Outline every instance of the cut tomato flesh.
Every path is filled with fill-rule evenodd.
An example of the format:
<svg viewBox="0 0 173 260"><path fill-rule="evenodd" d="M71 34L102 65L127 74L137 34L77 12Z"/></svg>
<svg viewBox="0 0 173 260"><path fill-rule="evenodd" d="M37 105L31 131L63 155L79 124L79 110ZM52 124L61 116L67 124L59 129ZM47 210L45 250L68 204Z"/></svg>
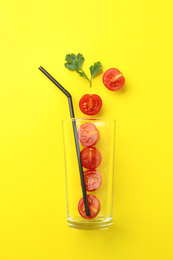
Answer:
<svg viewBox="0 0 173 260"><path fill-rule="evenodd" d="M102 106L102 101L100 97L98 95L94 94L86 94L80 99L79 104L80 109L84 114L89 115L96 115L100 110Z"/></svg>
<svg viewBox="0 0 173 260"><path fill-rule="evenodd" d="M103 83L109 90L114 91L118 90L123 87L124 83L125 83L125 79L123 75L119 70L115 68L112 68L108 70L104 73L102 80L103 80Z"/></svg>
<svg viewBox="0 0 173 260"><path fill-rule="evenodd" d="M88 170L84 172L84 176L86 188L87 191L92 191L97 190L100 186L102 182L101 176L99 172L96 170Z"/></svg>
<svg viewBox="0 0 173 260"><path fill-rule="evenodd" d="M83 196L79 201L78 206L78 210L80 214L83 218L90 219L96 217L100 211L100 203L97 197L93 195L89 194L88 196L87 194L88 203L90 214L90 216L86 216L85 208L84 203Z"/></svg>
<svg viewBox="0 0 173 260"><path fill-rule="evenodd" d="M101 155L99 151L94 147L88 147L84 148L81 152L82 165L87 169L93 170L97 168L100 165L101 161Z"/></svg>
<svg viewBox="0 0 173 260"><path fill-rule="evenodd" d="M86 147L95 145L98 141L99 141L100 137L99 131L94 124L90 123L85 123L87 124L82 124L80 127L78 131L78 135L80 142L83 146L87 146Z"/></svg>

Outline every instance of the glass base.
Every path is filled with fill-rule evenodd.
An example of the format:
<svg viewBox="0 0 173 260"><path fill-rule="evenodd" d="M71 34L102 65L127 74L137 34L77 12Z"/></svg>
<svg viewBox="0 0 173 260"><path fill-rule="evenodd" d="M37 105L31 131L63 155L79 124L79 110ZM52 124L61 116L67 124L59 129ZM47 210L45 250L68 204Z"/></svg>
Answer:
<svg viewBox="0 0 173 260"><path fill-rule="evenodd" d="M87 220L85 221L74 221L73 219L69 218L68 217L67 222L68 226L74 229L92 230L99 230L108 229L113 223L113 219L111 218L107 218L106 220L102 218L98 219L95 221L90 221L92 220L88 221Z"/></svg>

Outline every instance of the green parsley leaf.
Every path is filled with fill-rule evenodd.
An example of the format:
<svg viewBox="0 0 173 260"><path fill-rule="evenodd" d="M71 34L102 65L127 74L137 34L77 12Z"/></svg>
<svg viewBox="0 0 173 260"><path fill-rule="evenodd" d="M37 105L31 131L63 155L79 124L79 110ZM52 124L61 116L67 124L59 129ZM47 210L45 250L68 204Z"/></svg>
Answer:
<svg viewBox="0 0 173 260"><path fill-rule="evenodd" d="M96 76L96 74L97 74L101 71L102 67L101 63L99 62L93 64L95 65L90 67L91 79L88 78L88 77L83 70L82 67L84 60L85 60L82 54L79 53L76 55L72 53L73 54L67 54L65 58L66 61L68 61L64 64L66 68L70 70L75 71L82 77L83 77L89 81L90 83L90 88L91 86L91 82L92 78Z"/></svg>
<svg viewBox="0 0 173 260"><path fill-rule="evenodd" d="M78 71L77 73L82 77L83 77L88 80L89 80L87 76L84 72L85 71Z"/></svg>
<svg viewBox="0 0 173 260"><path fill-rule="evenodd" d="M79 69L82 69L82 65L84 61L84 56L83 58L82 54L78 53L77 58L76 56L77 60Z"/></svg>
<svg viewBox="0 0 173 260"><path fill-rule="evenodd" d="M100 71L101 73L102 67L101 62L97 62L93 64L95 65L90 67L91 79L91 81L93 77L94 78Z"/></svg>
<svg viewBox="0 0 173 260"><path fill-rule="evenodd" d="M65 63L65 67L70 70L75 71L76 69L74 64L69 63Z"/></svg>
<svg viewBox="0 0 173 260"><path fill-rule="evenodd" d="M74 55L76 54L70 54L66 55L65 61L66 59L67 63L65 63L65 67L69 69L70 70L78 71L82 69L82 65L84 60L84 58L79 52L77 56Z"/></svg>
<svg viewBox="0 0 173 260"><path fill-rule="evenodd" d="M66 59L67 63L65 63L65 67L69 69L69 70L73 70L74 71L78 69L78 64L77 63L75 54L70 54L66 55L65 61Z"/></svg>

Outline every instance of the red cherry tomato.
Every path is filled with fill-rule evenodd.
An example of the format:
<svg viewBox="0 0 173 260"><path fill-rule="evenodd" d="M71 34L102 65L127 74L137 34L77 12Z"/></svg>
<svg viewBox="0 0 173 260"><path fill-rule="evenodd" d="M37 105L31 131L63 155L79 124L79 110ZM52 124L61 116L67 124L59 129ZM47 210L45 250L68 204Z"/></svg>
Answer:
<svg viewBox="0 0 173 260"><path fill-rule="evenodd" d="M100 139L100 135L98 130L94 124L90 123L85 123L87 124L82 124L79 129L78 132L78 136L81 144L86 147L89 146L95 145L99 140Z"/></svg>
<svg viewBox="0 0 173 260"><path fill-rule="evenodd" d="M100 186L102 181L100 173L96 170L88 170L84 172L84 176L86 188L86 191L93 191L97 190Z"/></svg>
<svg viewBox="0 0 173 260"><path fill-rule="evenodd" d="M115 68L110 68L112 69L108 69L104 74L102 79L103 81L103 83L109 90L114 91L118 90L122 88L125 82L125 79L123 75L119 70Z"/></svg>
<svg viewBox="0 0 173 260"><path fill-rule="evenodd" d="M86 168L92 170L96 169L100 164L101 162L101 155L99 151L94 147L88 147L84 148L81 152L82 165Z"/></svg>
<svg viewBox="0 0 173 260"><path fill-rule="evenodd" d="M85 207L83 197L79 200L78 206L78 210L80 214L83 218L89 219L93 218L97 216L100 210L100 203L98 199L93 195L89 195L91 194L87 195L88 202L90 214L90 216L86 216Z"/></svg>
<svg viewBox="0 0 173 260"><path fill-rule="evenodd" d="M94 94L86 94L80 99L79 104L80 109L84 114L89 115L96 115L100 110L102 106L102 101L100 97L98 95Z"/></svg>

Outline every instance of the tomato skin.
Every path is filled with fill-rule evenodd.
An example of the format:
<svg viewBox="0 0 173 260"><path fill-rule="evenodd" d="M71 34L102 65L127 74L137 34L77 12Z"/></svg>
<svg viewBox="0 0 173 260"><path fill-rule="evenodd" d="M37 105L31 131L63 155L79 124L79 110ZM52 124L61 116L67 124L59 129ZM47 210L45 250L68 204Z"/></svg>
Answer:
<svg viewBox="0 0 173 260"><path fill-rule="evenodd" d="M101 176L99 172L96 170L88 170L84 172L84 176L86 188L86 191L93 191L97 190L100 186L102 182Z"/></svg>
<svg viewBox="0 0 173 260"><path fill-rule="evenodd" d="M103 75L103 78L102 79L103 83L109 90L114 91L121 89L124 85L125 83L125 79L123 75L119 70L115 68L110 68L112 69L108 69Z"/></svg>
<svg viewBox="0 0 173 260"><path fill-rule="evenodd" d="M102 101L100 97L98 95L94 94L86 94L82 96L79 102L79 105L80 109L84 114L89 115L96 115L100 110L102 106Z"/></svg>
<svg viewBox="0 0 173 260"><path fill-rule="evenodd" d="M89 194L90 195L87 195L88 202L90 214L90 216L86 216L85 208L84 203L83 196L79 201L78 206L78 210L80 214L83 218L89 219L93 218L97 216L100 210L100 203L98 199L98 198L93 195Z"/></svg>
<svg viewBox="0 0 173 260"><path fill-rule="evenodd" d="M87 124L82 124L79 128L78 132L78 136L81 144L86 147L95 145L98 141L99 141L100 137L99 131L94 124L90 123L85 123Z"/></svg>
<svg viewBox="0 0 173 260"><path fill-rule="evenodd" d="M82 165L87 169L93 170L97 168L100 164L101 162L101 158L102 160L100 152L94 147L87 147L85 148L81 151L81 153Z"/></svg>

